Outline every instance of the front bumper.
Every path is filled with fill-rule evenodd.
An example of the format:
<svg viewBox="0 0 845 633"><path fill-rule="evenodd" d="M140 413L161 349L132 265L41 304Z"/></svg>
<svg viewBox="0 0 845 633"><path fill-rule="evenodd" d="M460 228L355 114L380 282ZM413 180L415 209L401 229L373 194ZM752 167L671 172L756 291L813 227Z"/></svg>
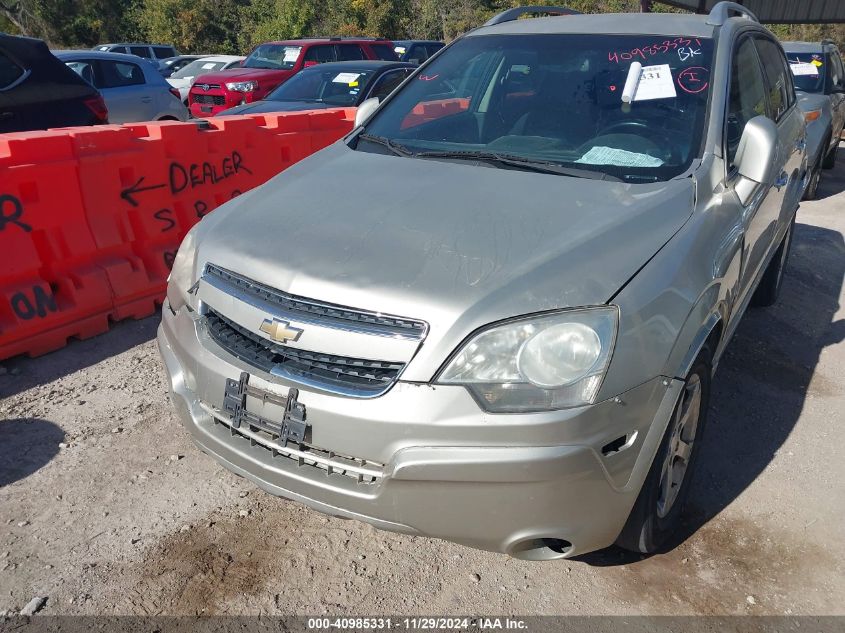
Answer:
<svg viewBox="0 0 845 633"><path fill-rule="evenodd" d="M486 415L463 387L399 383L383 396L365 401L300 390L299 401L305 405L311 432L310 443L328 452L358 458L376 477L363 481L304 462L240 433L232 430L222 409L226 380L250 372L250 386L285 397L289 386L227 354L208 337L198 316L185 308L174 314L166 302L157 339L168 375L172 402L197 445L229 469L251 480L269 493L298 501L327 514L365 521L381 529L440 538L474 547L532 559L570 557L611 545L621 531L649 468L683 383L658 377L611 400L572 410L516 415ZM624 436L628 444L613 453L601 449ZM543 539L561 539L571 546L549 548ZM272 417L260 400L252 413Z"/></svg>

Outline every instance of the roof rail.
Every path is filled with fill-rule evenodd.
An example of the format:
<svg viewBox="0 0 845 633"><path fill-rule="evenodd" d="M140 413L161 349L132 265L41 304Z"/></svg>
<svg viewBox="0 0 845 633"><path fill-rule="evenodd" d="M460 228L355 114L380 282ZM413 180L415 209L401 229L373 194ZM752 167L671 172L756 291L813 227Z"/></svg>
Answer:
<svg viewBox="0 0 845 633"><path fill-rule="evenodd" d="M714 5L710 12L706 24L716 26L722 26L730 17L738 16L746 18L759 23L757 16L745 7L735 2L723 1Z"/></svg>
<svg viewBox="0 0 845 633"><path fill-rule="evenodd" d="M491 26L515 20L526 14L543 14L560 16L563 15L578 15L580 12L564 7L544 6L533 5L535 6L525 6L513 8L505 11L495 16L486 22L483 26Z"/></svg>

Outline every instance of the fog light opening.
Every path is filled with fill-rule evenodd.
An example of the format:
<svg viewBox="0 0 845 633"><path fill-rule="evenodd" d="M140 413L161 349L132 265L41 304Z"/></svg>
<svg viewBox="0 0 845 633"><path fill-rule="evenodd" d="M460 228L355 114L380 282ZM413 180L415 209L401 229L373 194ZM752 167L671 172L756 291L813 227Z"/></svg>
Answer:
<svg viewBox="0 0 845 633"><path fill-rule="evenodd" d="M553 537L544 537L523 540L512 546L510 552L512 556L519 559L540 561L547 560L552 560L562 558L571 552L573 546L570 542L564 539Z"/></svg>

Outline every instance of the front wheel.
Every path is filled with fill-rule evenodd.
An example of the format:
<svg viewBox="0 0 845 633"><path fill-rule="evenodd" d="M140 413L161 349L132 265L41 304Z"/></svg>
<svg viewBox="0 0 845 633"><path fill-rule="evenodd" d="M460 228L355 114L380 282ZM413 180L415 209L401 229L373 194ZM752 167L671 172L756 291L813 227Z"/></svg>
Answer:
<svg viewBox="0 0 845 633"><path fill-rule="evenodd" d="M794 229L795 219L793 218L781 243L771 261L768 265L759 284L752 297L751 304L756 307L768 307L774 305L779 296L790 251Z"/></svg>
<svg viewBox="0 0 845 633"><path fill-rule="evenodd" d="M816 199L822 170L821 165L817 161L810 174L808 184L802 199L807 201Z"/></svg>
<svg viewBox="0 0 845 633"><path fill-rule="evenodd" d="M686 379L660 446L634 506L616 544L625 549L646 554L657 552L679 527L685 505L707 415L711 377L711 353L706 347L700 353Z"/></svg>

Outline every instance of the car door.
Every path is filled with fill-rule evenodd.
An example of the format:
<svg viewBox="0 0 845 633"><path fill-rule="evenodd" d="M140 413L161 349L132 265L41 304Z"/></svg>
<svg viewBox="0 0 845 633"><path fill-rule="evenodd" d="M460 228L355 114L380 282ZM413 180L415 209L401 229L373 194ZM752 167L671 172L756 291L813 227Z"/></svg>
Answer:
<svg viewBox="0 0 845 633"><path fill-rule="evenodd" d="M734 162L745 125L759 115L769 116L767 93L768 89L753 38L747 35L740 37L733 49L725 132L725 155L727 166L727 185L732 188L737 185L741 178ZM765 182L743 207L737 195L732 195L729 204L736 204L740 215L739 224L743 234L743 253L741 266L738 303L742 305L750 292L768 251L768 244L765 237L778 214L784 198L783 192Z"/></svg>
<svg viewBox="0 0 845 633"><path fill-rule="evenodd" d="M20 66L0 49L0 133L18 131L24 129L21 107L14 98L14 89L20 82L26 78L26 70Z"/></svg>
<svg viewBox="0 0 845 633"><path fill-rule="evenodd" d="M95 85L100 91L107 104L110 122L115 123L137 122L151 120L156 115L154 99L149 87L146 82L142 68L136 63L132 61L120 61L109 59L96 60L95 69Z"/></svg>

